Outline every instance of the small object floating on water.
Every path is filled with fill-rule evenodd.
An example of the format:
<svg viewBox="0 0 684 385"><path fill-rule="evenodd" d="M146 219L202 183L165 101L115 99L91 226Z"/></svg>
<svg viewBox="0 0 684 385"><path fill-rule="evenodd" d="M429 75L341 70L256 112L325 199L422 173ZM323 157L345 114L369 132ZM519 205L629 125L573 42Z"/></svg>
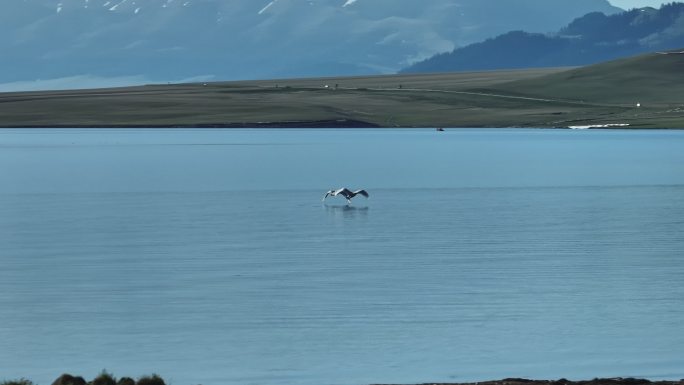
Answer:
<svg viewBox="0 0 684 385"><path fill-rule="evenodd" d="M435 130L441 132L445 131L444 128L440 127Z"/></svg>
<svg viewBox="0 0 684 385"><path fill-rule="evenodd" d="M351 199L357 195L361 195L367 198L370 196L364 189L360 190L352 191L346 188L340 188L340 189L328 191L323 198L323 202L329 196L335 196L340 195L344 196L347 200L348 204L351 204Z"/></svg>

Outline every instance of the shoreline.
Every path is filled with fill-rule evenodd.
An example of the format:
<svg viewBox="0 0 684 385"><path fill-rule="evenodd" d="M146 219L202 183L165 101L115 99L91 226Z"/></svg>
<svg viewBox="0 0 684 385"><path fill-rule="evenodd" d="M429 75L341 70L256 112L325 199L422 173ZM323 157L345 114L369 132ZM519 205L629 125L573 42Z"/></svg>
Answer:
<svg viewBox="0 0 684 385"><path fill-rule="evenodd" d="M643 378L625 377L616 377L612 378L596 378L589 380L580 380L574 381L563 378L556 380L537 380L522 378L506 378L499 380L495 380L476 382L429 382L417 384L402 384L380 383L369 385L684 385L684 379L676 380L651 380ZM117 379L114 375L103 370L100 374L91 381L87 381L82 377L69 374L63 374L53 381L51 385L166 385L165 380L157 374L141 376L137 381L130 377L122 377ZM24 377L20 379L0 381L0 385L37 385L32 381Z"/></svg>
<svg viewBox="0 0 684 385"><path fill-rule="evenodd" d="M350 120L303 121L281 122L196 124L70 124L22 125L0 125L0 130L21 129L115 129L377 129L398 130L407 129L436 130L437 127L427 126L384 126L362 121ZM671 131L684 130L684 127L643 127L612 125L599 125L579 128L571 126L483 126L470 125L466 126L446 126L437 131L472 129L486 130L491 129L511 129L560 130L583 131L589 130L616 131Z"/></svg>
<svg viewBox="0 0 684 385"><path fill-rule="evenodd" d="M206 129L215 128L219 129L238 128L347 128L386 128L375 124L367 122L355 120L340 119L340 120L291 121L275 122L237 123L199 123L195 124L189 123L185 124L53 124L39 125L35 124L21 125L0 125L0 129L67 129L71 128L78 129L114 129L118 128L125 129L170 129L168 128L190 129L194 128L201 129Z"/></svg>
<svg viewBox="0 0 684 385"><path fill-rule="evenodd" d="M494 380L478 382L447 383L437 382L430 382L412 385L684 385L684 379L676 380L650 380L642 378L624 377L616 377L614 378L595 378L591 380L581 380L573 381L563 378L556 380L535 380L523 378L507 378L500 380ZM402 385L400 384L371 384L374 385Z"/></svg>

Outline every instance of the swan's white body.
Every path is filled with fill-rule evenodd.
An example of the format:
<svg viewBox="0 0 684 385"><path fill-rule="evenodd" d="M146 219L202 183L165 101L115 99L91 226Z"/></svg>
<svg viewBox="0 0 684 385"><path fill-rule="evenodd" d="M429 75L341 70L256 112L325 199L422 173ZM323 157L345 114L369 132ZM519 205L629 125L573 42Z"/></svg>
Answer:
<svg viewBox="0 0 684 385"><path fill-rule="evenodd" d="M328 196L334 196L341 195L346 198L348 203L351 203L351 199L357 195L361 195L367 198L370 196L365 190L352 191L346 188L340 188L342 189L332 190L328 191L323 198L323 202Z"/></svg>

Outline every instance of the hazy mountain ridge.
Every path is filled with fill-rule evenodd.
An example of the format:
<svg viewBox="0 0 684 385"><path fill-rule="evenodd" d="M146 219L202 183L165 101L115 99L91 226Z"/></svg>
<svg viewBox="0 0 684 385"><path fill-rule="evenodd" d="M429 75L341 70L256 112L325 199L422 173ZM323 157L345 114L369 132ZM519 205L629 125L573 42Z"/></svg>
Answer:
<svg viewBox="0 0 684 385"><path fill-rule="evenodd" d="M23 0L0 2L0 48L6 53L0 64L0 83L85 75L104 77L131 76L157 81L190 78L237 79L278 77L390 73L424 58L513 29L534 25L533 31L544 32L554 30L578 16L592 11L611 12L617 11L605 0L512 0L502 3L495 0L416 0L399 2L395 0L107 0Z"/></svg>
<svg viewBox="0 0 684 385"><path fill-rule="evenodd" d="M438 55L409 67L401 72L437 72L471 70L483 70L585 65L653 51L676 49L684 46L684 3L669 3L658 9L650 8L634 9L626 12L610 15L599 13L591 13L577 19L554 34L543 34L520 31L514 31L447 53Z"/></svg>

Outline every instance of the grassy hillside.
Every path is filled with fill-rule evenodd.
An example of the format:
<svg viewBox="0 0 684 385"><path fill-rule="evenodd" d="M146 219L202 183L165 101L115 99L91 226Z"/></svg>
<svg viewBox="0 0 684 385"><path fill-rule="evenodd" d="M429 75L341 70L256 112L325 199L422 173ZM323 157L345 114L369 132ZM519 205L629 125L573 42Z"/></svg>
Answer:
<svg viewBox="0 0 684 385"><path fill-rule="evenodd" d="M599 103L615 103L634 104L638 102L653 104L684 103L684 53L661 54L654 53L566 71L536 78L513 82L498 89L510 92L517 91L532 95L555 96L561 98Z"/></svg>
<svg viewBox="0 0 684 385"><path fill-rule="evenodd" d="M571 125L625 123L638 127L684 128L684 86L680 73L684 59L680 54L651 54L582 68L503 71L439 74L278 80L159 85L110 89L14 93L0 93L0 127L118 127L212 126L231 127L270 126L342 126L349 125L395 127L563 127Z"/></svg>
<svg viewBox="0 0 684 385"><path fill-rule="evenodd" d="M684 70L684 54L675 53L653 53L570 70L530 79L515 81L492 88L499 92L536 97L544 97L596 105L611 105L627 107L621 114L617 110L614 116L603 117L592 114L587 120L598 122L618 119L643 127L684 128L684 81L682 77ZM641 107L635 108L638 103Z"/></svg>

